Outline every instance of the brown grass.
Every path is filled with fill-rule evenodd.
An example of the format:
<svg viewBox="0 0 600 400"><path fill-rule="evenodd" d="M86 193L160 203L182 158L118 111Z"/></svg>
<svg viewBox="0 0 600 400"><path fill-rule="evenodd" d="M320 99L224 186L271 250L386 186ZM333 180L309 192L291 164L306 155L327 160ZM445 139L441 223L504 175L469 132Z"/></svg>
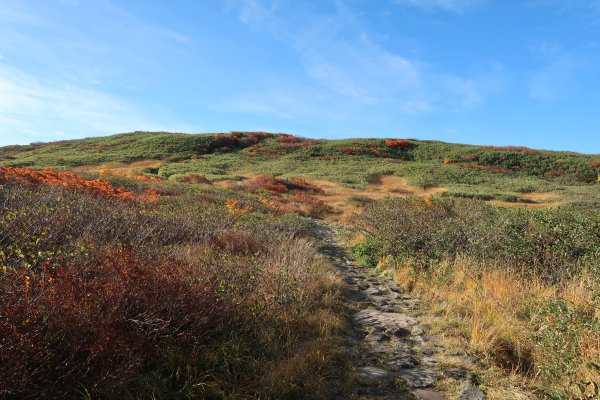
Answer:
<svg viewBox="0 0 600 400"><path fill-rule="evenodd" d="M393 269L395 279L407 290L415 292L431 306L433 315L438 316L432 320L439 332L454 348L461 347L478 357L483 362L477 366L489 399L538 398L534 394L553 386L571 387L579 381L600 380L600 376L586 364L600 359L600 334L587 331L580 337L581 364L575 375L580 378L548 380L536 373L550 358L545 348L533 340L535 326L530 322L535 318L523 316L530 310L531 301L540 302L563 299L583 309L589 308L593 303L590 288L593 283L590 275L582 274L555 287L535 278L525 278L498 265L481 265L463 257L453 261L447 261L428 273L414 268L408 263L403 264L387 259L383 261L384 267ZM600 321L600 310L595 317Z"/></svg>

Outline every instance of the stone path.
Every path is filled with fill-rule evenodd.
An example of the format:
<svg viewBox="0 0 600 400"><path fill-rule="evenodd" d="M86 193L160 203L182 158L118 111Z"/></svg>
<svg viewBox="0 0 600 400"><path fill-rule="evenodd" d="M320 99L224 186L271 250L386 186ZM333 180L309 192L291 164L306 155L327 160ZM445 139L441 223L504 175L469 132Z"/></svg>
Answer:
<svg viewBox="0 0 600 400"><path fill-rule="evenodd" d="M349 356L351 373L349 381L342 393L333 393L332 398L336 400L348 399L421 400L442 400L447 398L443 393L435 389L437 378L444 376L447 371L440 371L436 355L444 349L437 346L438 338L429 334L430 327L420 323L417 317L420 307L419 300L403 292L399 286L389 279L377 275L370 270L357 265L346 254L337 241L331 227L323 223L318 223L317 234L322 242L322 253L328 256L344 277L348 288L346 295L347 304L350 315L350 327L343 337L345 349Z"/></svg>

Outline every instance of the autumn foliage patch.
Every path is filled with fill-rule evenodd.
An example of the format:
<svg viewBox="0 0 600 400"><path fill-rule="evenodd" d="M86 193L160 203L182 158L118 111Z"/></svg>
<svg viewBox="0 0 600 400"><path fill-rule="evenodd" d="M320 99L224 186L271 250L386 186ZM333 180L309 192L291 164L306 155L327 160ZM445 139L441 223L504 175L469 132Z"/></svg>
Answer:
<svg viewBox="0 0 600 400"><path fill-rule="evenodd" d="M388 139L384 141L385 146L386 146L390 148L394 148L405 149L410 147L410 142L406 140L398 139Z"/></svg>
<svg viewBox="0 0 600 400"><path fill-rule="evenodd" d="M113 187L110 183L102 179L90 180L86 180L79 176L71 173L61 172L51 169L38 170L27 168L16 168L5 166L0 166L0 182L24 182L32 184L38 184L54 186L59 186L71 189L82 190L92 194L97 195L116 198L122 200L137 200L149 202L158 201L159 193L153 190L148 190L143 193L138 195L122 187L118 188Z"/></svg>
<svg viewBox="0 0 600 400"><path fill-rule="evenodd" d="M178 179L179 182L195 184L200 184L211 185L212 183L209 179L202 175L194 173L190 173L190 174L183 176L179 178Z"/></svg>
<svg viewBox="0 0 600 400"><path fill-rule="evenodd" d="M169 343L173 347L184 346L191 350L219 334L227 322L227 303L218 293L215 281L200 275L198 270L182 262L141 261L128 251L114 249L98 256L91 266L69 264L59 269L46 268L43 274L33 274L25 269L10 270L0 277L2 284L2 304L0 308L0 376L4 389L0 389L0 398L10 395L16 398L52 398L64 396L79 385L91 389L96 393L111 393L111 387L123 384L156 362L160 348Z"/></svg>

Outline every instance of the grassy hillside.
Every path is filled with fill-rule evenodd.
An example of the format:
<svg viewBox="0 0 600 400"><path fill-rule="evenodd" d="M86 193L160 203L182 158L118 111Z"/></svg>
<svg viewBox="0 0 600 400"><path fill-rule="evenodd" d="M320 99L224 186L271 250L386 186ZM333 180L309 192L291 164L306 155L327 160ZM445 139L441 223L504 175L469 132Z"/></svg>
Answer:
<svg viewBox="0 0 600 400"><path fill-rule="evenodd" d="M312 218L324 218L344 232L349 251L358 262L392 278L425 301L432 311L424 316L447 349L441 365L447 369L465 368L451 354L466 354L490 400L544 398L566 400L600 395L600 235L598 215L600 156L512 147L498 148L401 139L312 140L289 135L254 132L197 135L137 132L108 137L0 148L0 381L0 398L326 399L335 391L331 378L347 391L348 366L340 348L344 327L343 282L320 252ZM460 386L448 376L439 382L450 400L457 398Z"/></svg>
<svg viewBox="0 0 600 400"><path fill-rule="evenodd" d="M92 171L91 166L117 167L145 160L157 160L151 167L139 167L140 172L172 180L177 180L191 173L199 174L211 180L233 179L254 174L268 174L280 177L299 177L332 181L350 188L363 189L378 176L392 174L405 177L411 185L423 188L441 186L446 189L446 195L513 202L529 201L520 194L535 192L555 193L564 200L584 202L596 202L600 193L597 182L600 171L600 156L579 154L570 152L541 151L518 147L484 147L429 141L369 139L323 140L305 139L293 136L262 133L200 134L199 135L135 132L108 137L0 148L0 158L4 164L37 168L49 167L67 169L86 167L82 171Z"/></svg>

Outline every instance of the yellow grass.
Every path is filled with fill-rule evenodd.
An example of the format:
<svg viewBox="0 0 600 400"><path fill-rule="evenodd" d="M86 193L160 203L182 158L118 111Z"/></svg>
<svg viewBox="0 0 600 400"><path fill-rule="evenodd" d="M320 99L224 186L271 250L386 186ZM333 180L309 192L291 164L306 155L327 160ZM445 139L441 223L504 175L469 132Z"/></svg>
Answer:
<svg viewBox="0 0 600 400"><path fill-rule="evenodd" d="M552 286L534 278L525 278L498 265L481 266L467 259L444 262L428 274L408 264L397 263L393 265L395 279L406 289L415 292L429 303L433 314L438 316L433 323L447 340L454 340L453 346L459 343L469 352L477 355L483 362L479 370L490 399L536 398L533 393L548 385L535 374L535 365L544 363L546 355L532 339L534 328L523 314L525 305L533 299L540 300L562 298L579 308L592 307L588 311L600 318L600 310L594 310L589 288L592 278L584 274L561 285ZM597 373L588 368L585 361L591 362L600 360L600 332L588 331L581 337L579 345L582 362L577 375L580 380L600 380ZM563 381L564 386L573 382ZM394 263L386 260L389 265Z"/></svg>

